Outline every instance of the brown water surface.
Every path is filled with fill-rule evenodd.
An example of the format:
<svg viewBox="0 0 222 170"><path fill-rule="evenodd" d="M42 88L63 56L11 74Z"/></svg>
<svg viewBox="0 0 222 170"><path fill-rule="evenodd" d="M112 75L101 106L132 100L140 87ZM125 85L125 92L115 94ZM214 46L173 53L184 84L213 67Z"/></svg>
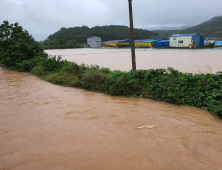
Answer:
<svg viewBox="0 0 222 170"><path fill-rule="evenodd" d="M145 170L150 169L155 170L220 170L222 166L222 122L207 112L194 107L178 106L146 99L127 98L110 96L98 93L94 93L73 88L69 88L55 85L43 81L38 78L27 73L21 73L4 70L0 68L0 170L111 170L115 169L122 170Z"/></svg>
<svg viewBox="0 0 222 170"><path fill-rule="evenodd" d="M173 67L173 68L182 72L199 73L215 73L222 70L222 48L216 48L214 49L153 49L136 49L136 61L137 69L155 69ZM84 63L89 65L96 64L102 67L107 67L113 70L117 70L128 71L132 68L131 57L131 53L130 49L96 49L85 48L81 49L73 49L51 50L45 50L50 55L62 55L62 59L66 59L69 61L75 61L79 64Z"/></svg>

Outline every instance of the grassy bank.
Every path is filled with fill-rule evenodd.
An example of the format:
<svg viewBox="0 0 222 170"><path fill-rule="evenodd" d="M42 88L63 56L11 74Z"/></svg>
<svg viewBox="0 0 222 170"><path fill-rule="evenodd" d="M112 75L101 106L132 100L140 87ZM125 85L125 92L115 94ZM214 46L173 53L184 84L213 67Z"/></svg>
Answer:
<svg viewBox="0 0 222 170"><path fill-rule="evenodd" d="M218 72L217 74L201 74L183 73L173 69L173 68L164 69L136 70L132 70L128 72L116 71L112 71L107 68L101 68L97 65L88 66L88 67L83 64L79 65L74 62L70 62L65 60L61 60L61 57L36 57L29 60L25 60L20 63L17 63L13 70L29 72L42 78L43 80L48 81L54 84L62 85L72 87L76 87L94 91L102 92L111 95L133 96L152 99L160 101L165 101L173 104L186 105L200 107L205 106L215 116L222 119L222 72Z"/></svg>

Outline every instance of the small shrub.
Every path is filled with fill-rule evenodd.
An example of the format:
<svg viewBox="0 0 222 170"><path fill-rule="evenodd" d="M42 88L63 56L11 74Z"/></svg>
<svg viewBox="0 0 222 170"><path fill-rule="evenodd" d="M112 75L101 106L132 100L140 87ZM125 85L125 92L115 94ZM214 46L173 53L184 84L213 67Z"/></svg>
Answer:
<svg viewBox="0 0 222 170"><path fill-rule="evenodd" d="M39 76L41 76L45 74L45 69L41 66L37 66L35 67L31 70L32 75L33 74Z"/></svg>
<svg viewBox="0 0 222 170"><path fill-rule="evenodd" d="M43 60L38 64L44 67L48 72L57 71L61 69L63 65L67 63L67 61L65 60L61 60L61 56L55 57L57 56L50 56L48 57L44 60Z"/></svg>
<svg viewBox="0 0 222 170"><path fill-rule="evenodd" d="M55 84L68 86L73 87L78 87L78 77L72 74L68 73L53 73L51 74L46 75L42 78L45 80Z"/></svg>
<svg viewBox="0 0 222 170"><path fill-rule="evenodd" d="M210 43L203 46L206 48L214 48L215 47L215 43Z"/></svg>
<svg viewBox="0 0 222 170"><path fill-rule="evenodd" d="M100 68L99 65L98 65L94 64L96 65L91 65L90 69L91 67L91 70L98 70Z"/></svg>
<svg viewBox="0 0 222 170"><path fill-rule="evenodd" d="M74 73L78 73L80 69L77 63L75 62L68 62L65 64L64 65L61 69L62 72L66 72L74 74Z"/></svg>
<svg viewBox="0 0 222 170"><path fill-rule="evenodd" d="M111 72L112 71L108 68L105 68L103 67L98 70L100 71L107 74Z"/></svg>
<svg viewBox="0 0 222 170"><path fill-rule="evenodd" d="M80 66L79 64L79 71L80 73L84 73L85 72L87 68L85 64L83 62Z"/></svg>
<svg viewBox="0 0 222 170"><path fill-rule="evenodd" d="M34 65L33 62L32 62L29 60L26 60L22 61L22 63L17 63L15 69L16 67L16 71L17 70L25 72L30 72Z"/></svg>
<svg viewBox="0 0 222 170"><path fill-rule="evenodd" d="M85 73L82 76L81 86L84 88L94 90L102 90L103 88L103 84L107 81L108 77L107 79L107 74L103 73L104 72L94 71L89 71Z"/></svg>

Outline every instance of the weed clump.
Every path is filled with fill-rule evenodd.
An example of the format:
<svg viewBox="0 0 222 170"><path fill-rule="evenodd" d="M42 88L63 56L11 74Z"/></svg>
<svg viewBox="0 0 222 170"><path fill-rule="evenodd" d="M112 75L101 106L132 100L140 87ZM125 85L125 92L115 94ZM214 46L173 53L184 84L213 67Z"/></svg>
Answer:
<svg viewBox="0 0 222 170"><path fill-rule="evenodd" d="M82 74L81 85L83 88L93 90L99 91L97 90L103 91L103 85L108 79L107 74L103 72L100 70L96 71L87 71L86 73Z"/></svg>
<svg viewBox="0 0 222 170"><path fill-rule="evenodd" d="M37 76L41 76L45 75L45 71L44 67L40 66L35 66L37 67L32 68L31 73Z"/></svg>
<svg viewBox="0 0 222 170"><path fill-rule="evenodd" d="M78 73L80 69L77 63L75 62L67 62L62 66L61 71L64 72L65 72L73 74Z"/></svg>

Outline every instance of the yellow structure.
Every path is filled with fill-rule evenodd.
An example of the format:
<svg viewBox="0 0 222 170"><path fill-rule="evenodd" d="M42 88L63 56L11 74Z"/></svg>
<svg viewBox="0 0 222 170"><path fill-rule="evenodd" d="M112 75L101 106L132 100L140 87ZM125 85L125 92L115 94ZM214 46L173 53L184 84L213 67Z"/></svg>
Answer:
<svg viewBox="0 0 222 170"><path fill-rule="evenodd" d="M139 43L135 43L135 47L141 47L145 46L152 47L152 43L150 42L145 43L147 42L137 42Z"/></svg>
<svg viewBox="0 0 222 170"><path fill-rule="evenodd" d="M131 47L131 43L130 40L115 40L111 41L103 42L102 45L106 47L113 47L117 48L122 47ZM156 45L157 40L152 40L148 39L150 40L135 40L135 48L142 47L155 47Z"/></svg>
<svg viewBox="0 0 222 170"><path fill-rule="evenodd" d="M138 47L136 48L141 47L155 47L156 45L157 40L135 40L134 44L135 42L135 47ZM130 45L131 47L131 44Z"/></svg>
<svg viewBox="0 0 222 170"><path fill-rule="evenodd" d="M129 47L130 40L113 40L115 41L111 41L103 42L102 45L106 47L113 47L117 48L122 47Z"/></svg>

